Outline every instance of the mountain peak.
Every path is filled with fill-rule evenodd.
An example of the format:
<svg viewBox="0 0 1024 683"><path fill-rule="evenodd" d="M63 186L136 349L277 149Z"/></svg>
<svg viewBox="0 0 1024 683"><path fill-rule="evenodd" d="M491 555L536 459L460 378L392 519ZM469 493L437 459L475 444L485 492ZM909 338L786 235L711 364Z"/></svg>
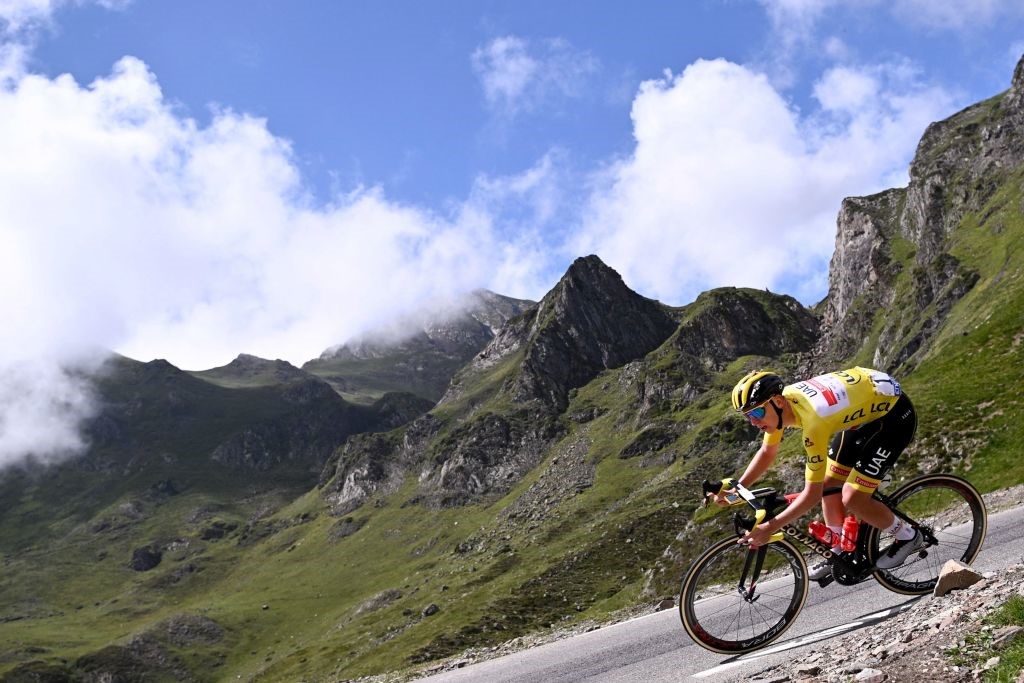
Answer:
<svg viewBox="0 0 1024 683"><path fill-rule="evenodd" d="M494 363L488 356L502 355L519 348L525 349L521 371L511 387L512 397L519 402L538 401L560 412L567 404L569 391L586 383L604 369L617 367L643 356L664 342L674 331L676 323L660 303L642 296L627 287L619 274L594 254L576 259L557 284L542 300L535 310L530 324L514 326L508 332L520 338L512 340L501 334L481 356L484 366Z"/></svg>
<svg viewBox="0 0 1024 683"><path fill-rule="evenodd" d="M285 383L297 380L308 380L311 376L283 359L269 360L254 355L242 353L225 366L189 373L194 376L222 386L261 386Z"/></svg>

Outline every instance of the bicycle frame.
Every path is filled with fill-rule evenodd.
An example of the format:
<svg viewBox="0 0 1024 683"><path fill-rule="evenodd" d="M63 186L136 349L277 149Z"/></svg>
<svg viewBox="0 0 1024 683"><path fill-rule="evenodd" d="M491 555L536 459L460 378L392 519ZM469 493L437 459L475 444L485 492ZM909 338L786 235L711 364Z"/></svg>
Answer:
<svg viewBox="0 0 1024 683"><path fill-rule="evenodd" d="M867 558L866 533L858 534L857 546L852 552L834 553L831 546L822 542L798 526L795 521L785 525L771 537L773 542L785 537L798 542L822 558L831 561L833 569L832 574L818 582L823 586L834 580L843 585L853 585L867 579L875 569L874 564ZM778 493L772 488L749 490L733 479L724 479L718 492L727 488L735 490L739 496L729 497L730 505L748 504L755 512L754 525L759 524L767 518L769 510L764 507L763 501ZM766 550L755 547L750 549L741 574L739 589L748 601L757 600L752 595L760 574ZM937 542L930 528L923 527L894 506L890 498L876 490L872 497L881 502L898 517L923 533L928 547ZM841 487L829 487L822 495L834 495L841 492ZM705 481L705 492L718 493L710 490L714 488ZM737 534L741 528L747 529L736 519ZM743 588L748 576L751 580L749 588Z"/></svg>

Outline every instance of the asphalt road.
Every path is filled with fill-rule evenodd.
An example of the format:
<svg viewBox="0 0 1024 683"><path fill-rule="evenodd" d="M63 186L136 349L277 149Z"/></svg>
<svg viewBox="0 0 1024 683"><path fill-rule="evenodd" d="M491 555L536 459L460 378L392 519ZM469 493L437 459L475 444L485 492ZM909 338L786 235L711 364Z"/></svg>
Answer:
<svg viewBox="0 0 1024 683"><path fill-rule="evenodd" d="M713 680L717 683L745 680L752 674L777 663L798 660L811 651L828 646L829 639L879 622L909 607L918 599L889 592L872 580L852 587L833 584L824 588L813 585L804 607L796 622L780 640L763 650L740 657L728 657L708 651L692 642L681 626L677 609L671 609L424 679L433 683L482 682L547 683L581 681L611 682L636 681L644 682ZM990 515L987 537L973 568L982 572L1006 567L1024 560L1021 526L1024 521L1024 506Z"/></svg>

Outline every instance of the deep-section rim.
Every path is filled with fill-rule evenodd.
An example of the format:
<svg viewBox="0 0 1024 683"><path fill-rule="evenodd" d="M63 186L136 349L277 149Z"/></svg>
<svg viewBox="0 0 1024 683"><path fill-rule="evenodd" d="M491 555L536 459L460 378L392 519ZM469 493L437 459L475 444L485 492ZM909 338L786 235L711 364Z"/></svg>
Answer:
<svg viewBox="0 0 1024 683"><path fill-rule="evenodd" d="M784 613L784 621L780 624L773 624L767 637L762 634L738 641L729 641L715 638L702 629L697 629L698 622L693 611L693 592L695 584L705 566L725 549L736 548L736 536L730 536L722 539L711 546L694 561L684 578L679 597L679 613L684 628L693 641L710 651L726 654L746 653L765 647L785 633L794 622L802 609L808 593L807 563L798 549L787 538L768 545L769 550L779 552L784 556L792 570L796 584L793 597Z"/></svg>
<svg viewBox="0 0 1024 683"><path fill-rule="evenodd" d="M946 488L957 492L972 510L973 528L966 549L962 556L956 559L968 565L977 557L987 533L987 512L982 496L971 483L959 476L947 474L927 474L915 478L905 483L889 496L896 508L911 495L925 488ZM897 576L901 567L890 570L878 570L873 573L874 578L887 589L898 593L910 595L922 595L932 591L937 583L940 567L935 570L935 576L927 581L906 581ZM879 555L881 531L870 526L867 548L870 562L875 562Z"/></svg>

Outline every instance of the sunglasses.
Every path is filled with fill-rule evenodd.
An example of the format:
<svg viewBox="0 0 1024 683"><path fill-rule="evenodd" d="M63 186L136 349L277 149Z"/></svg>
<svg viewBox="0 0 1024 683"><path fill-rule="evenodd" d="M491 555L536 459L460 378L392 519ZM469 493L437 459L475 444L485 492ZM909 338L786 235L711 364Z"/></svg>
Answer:
<svg viewBox="0 0 1024 683"><path fill-rule="evenodd" d="M767 400L766 402L744 413L745 416L749 419L751 418L759 420L764 418L766 414L767 410Z"/></svg>

